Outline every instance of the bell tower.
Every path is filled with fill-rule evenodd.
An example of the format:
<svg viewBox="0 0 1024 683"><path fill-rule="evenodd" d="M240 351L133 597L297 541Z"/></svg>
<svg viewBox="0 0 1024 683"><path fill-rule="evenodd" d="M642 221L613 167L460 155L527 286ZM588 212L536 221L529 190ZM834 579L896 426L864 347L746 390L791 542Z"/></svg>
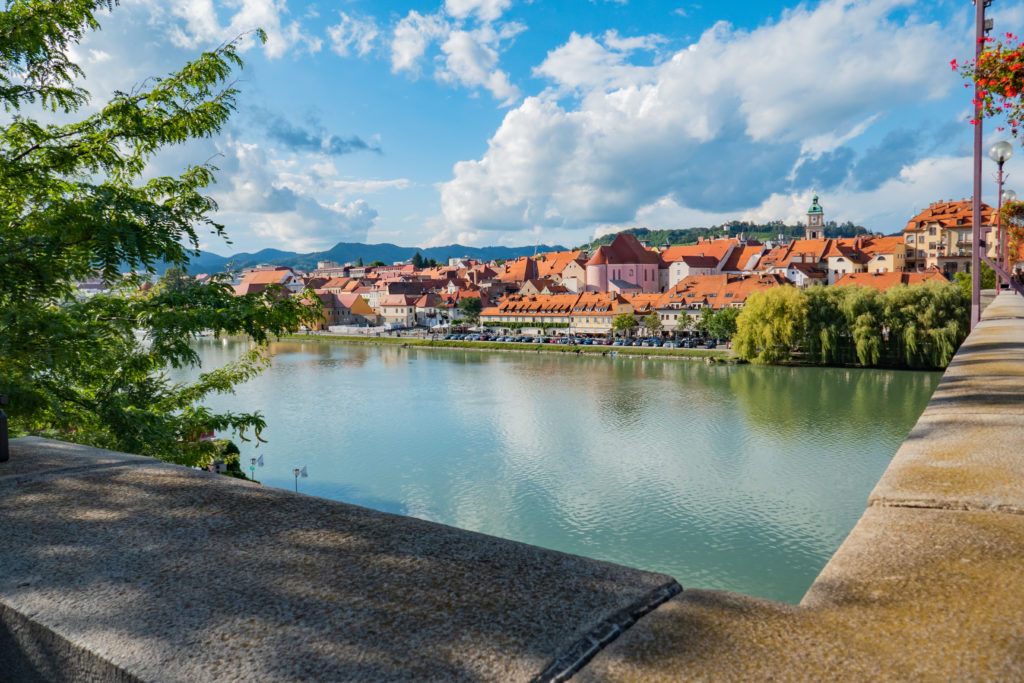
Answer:
<svg viewBox="0 0 1024 683"><path fill-rule="evenodd" d="M823 210L818 201L818 195L814 193L811 205L807 212L807 224L805 230L805 239L809 240L818 239L824 239L824 229Z"/></svg>

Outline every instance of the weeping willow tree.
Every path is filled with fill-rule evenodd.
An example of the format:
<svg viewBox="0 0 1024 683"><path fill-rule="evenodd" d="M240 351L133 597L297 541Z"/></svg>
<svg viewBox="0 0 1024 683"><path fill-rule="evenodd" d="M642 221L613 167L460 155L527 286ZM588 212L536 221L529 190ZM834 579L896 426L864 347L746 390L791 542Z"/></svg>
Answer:
<svg viewBox="0 0 1024 683"><path fill-rule="evenodd" d="M816 364L858 364L866 367L891 366L918 368L941 368L947 366L968 331L969 303L961 290L956 284L933 282L911 286L897 286L882 293L870 287L812 287L805 290L781 287L751 296L739 318L734 347L743 359L764 363L782 363L792 359L792 349L799 346L803 360Z"/></svg>
<svg viewBox="0 0 1024 683"><path fill-rule="evenodd" d="M733 347L739 355L745 359L760 363L781 363L791 359L793 349L805 335L807 316L807 299L803 292L795 287L783 286L750 295L737 321L737 330L733 340Z"/></svg>
<svg viewBox="0 0 1024 683"><path fill-rule="evenodd" d="M850 330L850 342L858 363L864 366L877 366L883 361L885 348L883 319L884 295L874 288L866 287L843 287L843 299L841 307Z"/></svg>
<svg viewBox="0 0 1024 683"><path fill-rule="evenodd" d="M932 367L941 368L947 366L969 331L969 300L956 285L935 282L911 286L898 286L886 291L884 299L883 320L889 334L889 348L895 362L908 367Z"/></svg>
<svg viewBox="0 0 1024 683"><path fill-rule="evenodd" d="M803 295L807 302L807 313L802 345L809 361L813 363L834 364L844 362L847 346L848 324L842 308L844 288L815 286L803 291Z"/></svg>

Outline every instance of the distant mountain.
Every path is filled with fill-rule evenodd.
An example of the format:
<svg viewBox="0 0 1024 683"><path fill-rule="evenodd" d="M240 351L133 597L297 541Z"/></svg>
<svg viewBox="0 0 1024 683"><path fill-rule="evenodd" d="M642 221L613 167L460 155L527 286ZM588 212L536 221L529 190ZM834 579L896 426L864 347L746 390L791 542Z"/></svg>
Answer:
<svg viewBox="0 0 1024 683"><path fill-rule="evenodd" d="M231 262L235 268L253 267L260 264L281 265L303 270L315 269L318 261L330 260L342 264L356 261L361 258L367 264L378 259L388 264L410 259L418 252L426 259L434 259L441 263L446 263L448 258L470 258L483 261L499 259L512 259L548 251L565 250L562 246L541 245L518 247L472 247L455 244L446 246L429 248L403 247L391 244L338 243L329 250L304 254L273 249L265 249L255 253L239 253L228 257L208 252L200 252L199 256L192 259L188 269L191 273L209 273L220 272Z"/></svg>

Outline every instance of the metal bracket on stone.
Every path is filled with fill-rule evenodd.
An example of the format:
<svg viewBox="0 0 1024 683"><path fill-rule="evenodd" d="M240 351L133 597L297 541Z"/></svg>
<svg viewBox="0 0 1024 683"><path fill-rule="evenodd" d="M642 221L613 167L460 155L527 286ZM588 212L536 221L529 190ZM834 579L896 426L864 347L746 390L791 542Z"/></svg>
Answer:
<svg viewBox="0 0 1024 683"><path fill-rule="evenodd" d="M675 580L652 591L635 602L604 619L557 657L539 674L532 679L531 683L561 683L567 680L580 670L598 653L632 626L638 619L647 614L682 591L682 587Z"/></svg>
<svg viewBox="0 0 1024 683"><path fill-rule="evenodd" d="M8 419L1 407L0 409L0 462L4 462L9 461ZM8 405L8 397L5 395L0 395L0 406Z"/></svg>

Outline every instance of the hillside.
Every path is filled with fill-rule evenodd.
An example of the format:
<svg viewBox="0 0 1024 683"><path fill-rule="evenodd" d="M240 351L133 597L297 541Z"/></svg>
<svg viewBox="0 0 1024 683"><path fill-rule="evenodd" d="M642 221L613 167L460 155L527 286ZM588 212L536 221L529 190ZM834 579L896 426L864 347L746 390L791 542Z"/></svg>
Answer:
<svg viewBox="0 0 1024 683"><path fill-rule="evenodd" d="M787 225L778 221L765 224L756 224L744 221L733 221L719 226L666 230L651 230L647 228L633 228L619 232L632 233L642 240L646 240L651 247L660 247L664 245L681 245L697 243L698 239L707 238L736 236L742 233L749 238L755 238L761 241L778 240L780 235L784 239L803 238L805 231L805 225ZM852 237L869 233L864 227L848 222L839 225L832 221L825 224L825 237ZM618 233L613 233L596 239L589 243L577 247L577 249L592 250L602 245L610 244Z"/></svg>

